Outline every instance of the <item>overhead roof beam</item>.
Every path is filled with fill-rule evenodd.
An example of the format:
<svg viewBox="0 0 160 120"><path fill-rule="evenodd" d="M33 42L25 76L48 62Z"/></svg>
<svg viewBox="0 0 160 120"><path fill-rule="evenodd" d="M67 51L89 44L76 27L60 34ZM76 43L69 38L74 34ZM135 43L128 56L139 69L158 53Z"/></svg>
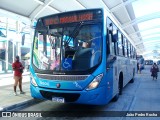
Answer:
<svg viewBox="0 0 160 120"><path fill-rule="evenodd" d="M138 18L131 21L123 24L122 27L122 29L124 29L132 25L133 26L135 24L142 23L140 22L148 21L153 19L158 18L160 17L160 12L155 12L157 13L152 13Z"/></svg>
<svg viewBox="0 0 160 120"><path fill-rule="evenodd" d="M160 43L159 37L155 37L155 39L150 41L145 41L142 43L147 44L148 44ZM156 45L157 44L155 44L155 45Z"/></svg>
<svg viewBox="0 0 160 120"><path fill-rule="evenodd" d="M146 49L150 48L150 47L154 49L158 49L159 48L157 43L157 45L153 44L146 44L145 47Z"/></svg>
<svg viewBox="0 0 160 120"><path fill-rule="evenodd" d="M110 13L113 18L114 16L112 12L111 12L107 5L104 1L105 0L101 0L104 5L106 6L106 10ZM115 20L117 20L116 17Z"/></svg>
<svg viewBox="0 0 160 120"><path fill-rule="evenodd" d="M145 39L145 37L153 35L159 35L160 37L160 32L157 32L148 34L138 37L137 36L135 37L131 37L134 39L143 39L141 38ZM150 38L152 38L151 36Z"/></svg>
<svg viewBox="0 0 160 120"><path fill-rule="evenodd" d="M120 1L122 1L122 6L124 6L125 11L126 9L127 15L128 17L131 22L131 19L129 15L128 11L125 6L125 4L127 2L129 5L130 1L129 1L123 2L123 0Z"/></svg>
<svg viewBox="0 0 160 120"><path fill-rule="evenodd" d="M42 5L45 3L39 0L33 0L36 2Z"/></svg>
<svg viewBox="0 0 160 120"><path fill-rule="evenodd" d="M76 2L84 8L88 8L80 2L80 0L76 0Z"/></svg>
<svg viewBox="0 0 160 120"><path fill-rule="evenodd" d="M139 45L143 43L143 44L152 44L152 43L155 44L155 43L160 43L160 41L159 41L159 37L152 37L153 40L152 41L147 41L150 40L150 38L147 39L145 39L143 41L136 43L135 45ZM153 42L154 42L154 43Z"/></svg>
<svg viewBox="0 0 160 120"><path fill-rule="evenodd" d="M38 0L35 0L35 1L39 3L39 2L42 4L36 8L31 14L29 17L30 17L32 21L42 12L43 12L47 7L51 9L52 7L53 9L51 10L54 10L56 12L61 12L59 11L58 10L53 8L54 7L48 6L54 1L52 0L45 0L44 4L41 3L44 3L40 1L38 2Z"/></svg>
<svg viewBox="0 0 160 120"><path fill-rule="evenodd" d="M160 28L160 26L153 26L151 27L143 30L139 30L131 34L128 35L130 36L135 35L135 34L147 31L153 29Z"/></svg>
<svg viewBox="0 0 160 120"><path fill-rule="evenodd" d="M123 2L114 7L109 10L112 12L114 12L120 8L129 4L138 0L129 0L125 2Z"/></svg>
<svg viewBox="0 0 160 120"><path fill-rule="evenodd" d="M47 6L46 7L54 11L57 10L59 12L61 11L57 9L53 7L52 7L49 5ZM45 3L39 0L33 0L36 2L40 4L40 5L44 5Z"/></svg>
<svg viewBox="0 0 160 120"><path fill-rule="evenodd" d="M142 40L141 42L135 43L136 46L144 43L143 42Z"/></svg>
<svg viewBox="0 0 160 120"><path fill-rule="evenodd" d="M152 42L160 39L158 38L160 37L152 37L152 41L151 38L143 39L143 43L144 42L148 41L146 42Z"/></svg>

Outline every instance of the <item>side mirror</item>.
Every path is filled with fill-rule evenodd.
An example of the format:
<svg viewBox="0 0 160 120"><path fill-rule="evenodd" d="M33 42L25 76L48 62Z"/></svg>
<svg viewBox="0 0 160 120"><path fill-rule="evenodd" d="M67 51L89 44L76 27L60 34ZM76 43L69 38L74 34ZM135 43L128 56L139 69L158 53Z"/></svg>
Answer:
<svg viewBox="0 0 160 120"><path fill-rule="evenodd" d="M113 65L113 64L117 58L117 57L113 55L109 55L107 59L107 72Z"/></svg>
<svg viewBox="0 0 160 120"><path fill-rule="evenodd" d="M117 58L117 57L113 55L109 55L107 61L107 63L113 63Z"/></svg>

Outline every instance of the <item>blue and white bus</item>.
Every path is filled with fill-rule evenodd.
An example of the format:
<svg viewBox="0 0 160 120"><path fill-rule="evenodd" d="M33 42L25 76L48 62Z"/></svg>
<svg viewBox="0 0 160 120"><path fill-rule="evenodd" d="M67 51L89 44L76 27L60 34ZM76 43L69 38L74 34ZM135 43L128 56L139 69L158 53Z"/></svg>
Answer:
<svg viewBox="0 0 160 120"><path fill-rule="evenodd" d="M116 101L122 93L122 89L129 81L133 82L137 64L136 57L136 51L132 44L131 44L123 31L116 24L112 18L108 16L106 12L102 9L91 9L89 10L83 10L60 13L44 17L39 18L36 25L32 51L30 68L31 76L31 85L30 83L31 96L34 98L50 100L57 102L66 103L77 103L81 104L102 105L107 103L112 100Z"/></svg>
<svg viewBox="0 0 160 120"><path fill-rule="evenodd" d="M153 65L154 61L152 60L145 60L145 65Z"/></svg>

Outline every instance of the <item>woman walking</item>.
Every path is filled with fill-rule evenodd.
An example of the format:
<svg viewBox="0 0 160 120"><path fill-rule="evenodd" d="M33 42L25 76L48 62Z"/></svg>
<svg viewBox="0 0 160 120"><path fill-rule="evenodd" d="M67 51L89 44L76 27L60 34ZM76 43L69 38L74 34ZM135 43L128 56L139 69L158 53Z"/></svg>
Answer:
<svg viewBox="0 0 160 120"><path fill-rule="evenodd" d="M151 68L150 73L151 71L151 76L153 77L153 81L155 77L157 80L158 74L157 74L159 71L159 69L156 63L155 62Z"/></svg>

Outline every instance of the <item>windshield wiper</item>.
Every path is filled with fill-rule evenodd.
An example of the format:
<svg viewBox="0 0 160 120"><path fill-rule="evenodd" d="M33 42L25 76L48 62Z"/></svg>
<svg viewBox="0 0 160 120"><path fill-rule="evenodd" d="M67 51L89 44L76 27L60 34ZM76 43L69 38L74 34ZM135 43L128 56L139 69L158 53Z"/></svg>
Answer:
<svg viewBox="0 0 160 120"><path fill-rule="evenodd" d="M84 22L81 22L78 24L77 25L74 29L73 31L69 36L69 37L66 41L64 45L66 48L67 46L72 39L73 38L78 34L80 28L83 23Z"/></svg>

